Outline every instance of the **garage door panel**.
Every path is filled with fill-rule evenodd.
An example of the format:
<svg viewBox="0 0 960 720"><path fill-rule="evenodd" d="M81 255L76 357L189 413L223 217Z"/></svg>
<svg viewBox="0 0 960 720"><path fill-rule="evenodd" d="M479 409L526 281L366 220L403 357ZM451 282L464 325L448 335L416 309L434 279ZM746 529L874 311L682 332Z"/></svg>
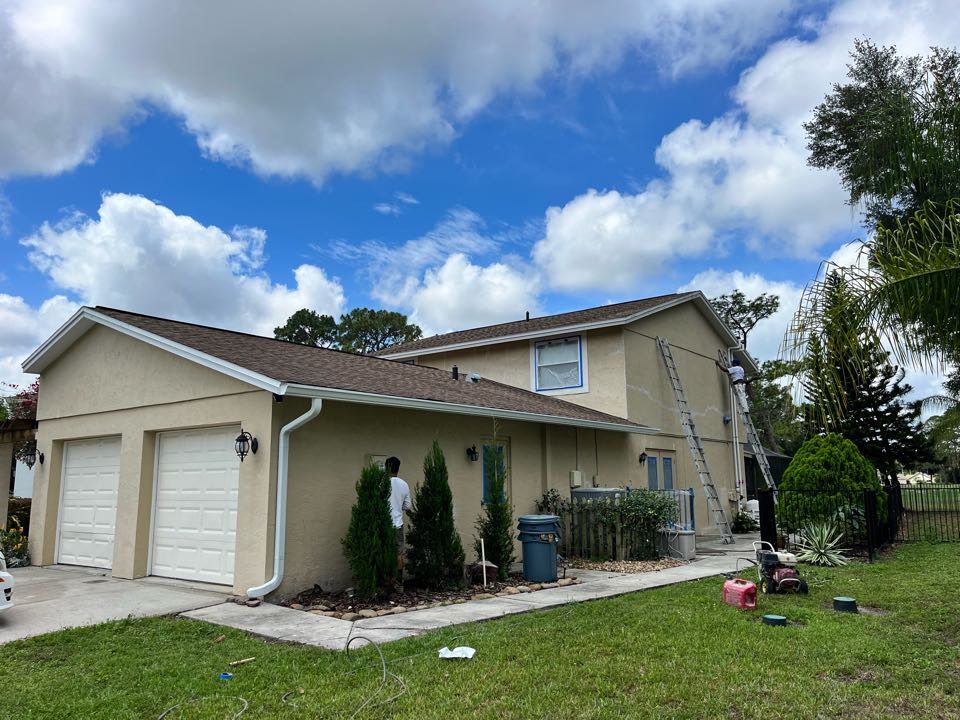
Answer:
<svg viewBox="0 0 960 720"><path fill-rule="evenodd" d="M239 462L233 445L240 428L226 428L212 428L165 434L160 436L152 573L157 575L232 585L236 536L236 512L239 484Z"/></svg>
<svg viewBox="0 0 960 720"><path fill-rule="evenodd" d="M62 497L60 512L59 548L57 561L61 563L108 568L112 567L119 474L120 437L112 437L65 443Z"/></svg>

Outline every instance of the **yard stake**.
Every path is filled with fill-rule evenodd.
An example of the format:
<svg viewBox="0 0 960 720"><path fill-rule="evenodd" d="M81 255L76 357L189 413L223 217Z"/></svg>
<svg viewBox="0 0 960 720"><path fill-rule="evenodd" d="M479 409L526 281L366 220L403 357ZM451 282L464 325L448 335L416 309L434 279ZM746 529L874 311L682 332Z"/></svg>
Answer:
<svg viewBox="0 0 960 720"><path fill-rule="evenodd" d="M485 554L485 547L483 538L480 538L481 550L481 561L483 577L483 585L485 589L487 585L486 563Z"/></svg>

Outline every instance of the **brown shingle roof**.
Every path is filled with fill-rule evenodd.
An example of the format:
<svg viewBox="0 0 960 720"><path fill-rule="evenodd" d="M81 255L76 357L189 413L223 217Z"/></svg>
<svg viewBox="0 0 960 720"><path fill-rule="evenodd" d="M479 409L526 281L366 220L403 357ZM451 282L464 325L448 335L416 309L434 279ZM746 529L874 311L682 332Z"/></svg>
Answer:
<svg viewBox="0 0 960 720"><path fill-rule="evenodd" d="M658 296L535 318L464 330L437 335L383 349L376 354L382 356L389 356L399 353L432 350L464 343L479 342L496 339L593 323L624 320L637 314L684 297L696 295L696 293L682 293Z"/></svg>
<svg viewBox="0 0 960 720"><path fill-rule="evenodd" d="M448 371L334 350L301 345L264 337L137 314L111 308L95 307L96 312L174 342L281 382L324 388L525 413L596 423L607 423L645 430L649 429L632 421L571 403L486 379L476 383L467 382L462 375L456 382Z"/></svg>

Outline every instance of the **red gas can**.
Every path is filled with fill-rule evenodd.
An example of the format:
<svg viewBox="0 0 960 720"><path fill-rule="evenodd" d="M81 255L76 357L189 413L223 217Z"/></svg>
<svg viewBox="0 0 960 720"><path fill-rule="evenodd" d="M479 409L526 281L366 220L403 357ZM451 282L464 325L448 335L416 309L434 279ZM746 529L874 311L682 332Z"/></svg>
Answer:
<svg viewBox="0 0 960 720"><path fill-rule="evenodd" d="M738 578L733 578L725 581L723 588L723 603L742 609L754 609L756 606L757 594L757 588L755 583L750 581Z"/></svg>

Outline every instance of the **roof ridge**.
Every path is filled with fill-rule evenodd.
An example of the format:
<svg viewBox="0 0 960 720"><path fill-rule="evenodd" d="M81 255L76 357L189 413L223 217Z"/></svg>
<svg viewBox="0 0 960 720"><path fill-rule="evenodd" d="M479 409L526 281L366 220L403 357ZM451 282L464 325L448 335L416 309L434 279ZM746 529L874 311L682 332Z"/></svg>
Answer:
<svg viewBox="0 0 960 720"><path fill-rule="evenodd" d="M527 318L522 318L499 323L464 328L434 335L386 347L375 352L382 353L394 352L408 345L413 346L428 340L434 340L448 336L474 331L480 331L507 326L528 321L541 320L549 318L557 318L567 315L571 315L636 303L653 301L670 298L678 298L697 294L700 291L689 291L680 293L669 293L624 301L599 305L556 313Z"/></svg>
<svg viewBox="0 0 960 720"><path fill-rule="evenodd" d="M212 330L256 339L269 341L310 350L324 351L341 354L357 358L362 358L421 368L445 373L446 371L430 366L414 364L400 360L396 360L371 354L357 353L336 348L332 348L309 345L262 335L185 321L121 309L98 305L91 307L85 306L93 310L104 310L156 320L164 322L169 322L205 330Z"/></svg>

